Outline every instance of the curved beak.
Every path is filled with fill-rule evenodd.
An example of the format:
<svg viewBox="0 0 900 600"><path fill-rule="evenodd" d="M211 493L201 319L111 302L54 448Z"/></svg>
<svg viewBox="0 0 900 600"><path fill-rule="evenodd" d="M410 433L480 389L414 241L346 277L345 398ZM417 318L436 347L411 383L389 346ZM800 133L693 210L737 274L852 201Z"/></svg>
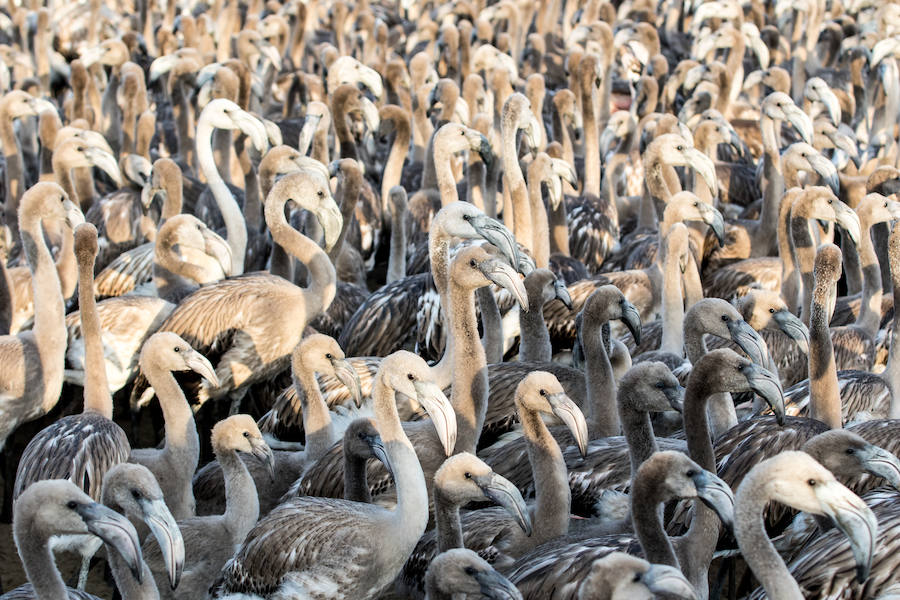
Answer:
<svg viewBox="0 0 900 600"><path fill-rule="evenodd" d="M74 230L79 225L84 223L85 221L84 215L80 208L73 202L67 199L64 203L64 207L66 215L65 220L68 227Z"/></svg>
<svg viewBox="0 0 900 600"><path fill-rule="evenodd" d="M162 499L151 500L144 498L139 502L142 512L143 521L147 524L158 543L164 559L171 589L175 589L178 585L182 574L185 557L185 551L184 544L180 530L174 518Z"/></svg>
<svg viewBox="0 0 900 600"><path fill-rule="evenodd" d="M470 218L469 222L475 230L477 234L500 250L501 253L509 260L510 264L518 266L519 262L519 255L518 250L514 236L511 231L498 221L484 215L478 215Z"/></svg>
<svg viewBox="0 0 900 600"><path fill-rule="evenodd" d="M744 80L742 89L745 91L753 88L753 87L762 83L765 71L763 70L756 70L747 75Z"/></svg>
<svg viewBox="0 0 900 600"><path fill-rule="evenodd" d="M727 324L732 341L740 347L750 358L756 365L768 365L768 350L765 342L759 334L745 321L741 319L739 320L732 320Z"/></svg>
<svg viewBox="0 0 900 600"><path fill-rule="evenodd" d="M180 60L178 56L174 54L171 54L157 58L151 63L149 71L149 82L153 83L161 77L171 71L175 64Z"/></svg>
<svg viewBox="0 0 900 600"><path fill-rule="evenodd" d="M829 118L836 127L840 125L841 121L841 110L839 100L832 90L829 88L820 93L819 100L824 104L829 115Z"/></svg>
<svg viewBox="0 0 900 600"><path fill-rule="evenodd" d="M491 473L488 480L484 485L478 484L485 496L492 501L503 508L511 515L528 537L532 534L532 527L526 503L517 487L505 478L495 473Z"/></svg>
<svg viewBox="0 0 900 600"><path fill-rule="evenodd" d="M816 497L821 506L822 510L848 538L856 564L857 581L861 583L867 580L875 550L877 531L877 520L869 507L856 495L837 481L829 481L814 488Z"/></svg>
<svg viewBox="0 0 900 600"><path fill-rule="evenodd" d="M683 600L697 600L698 596L694 588L687 580L680 570L674 567L658 564L651 564L649 569L641 577L642 582L652 594L669 598L677 598Z"/></svg>
<svg viewBox="0 0 900 600"><path fill-rule="evenodd" d="M541 143L542 137L540 125L534 116L532 114L528 124L524 130L526 141L532 156L536 155L539 149Z"/></svg>
<svg viewBox="0 0 900 600"><path fill-rule="evenodd" d="M622 312L621 320L626 326L632 335L636 344L640 344L642 326L640 314L636 307L630 302L627 300L622 300L621 304Z"/></svg>
<svg viewBox="0 0 900 600"><path fill-rule="evenodd" d="M29 104L36 116L45 111L56 112L56 107L49 101L40 98L36 98L29 101Z"/></svg>
<svg viewBox="0 0 900 600"><path fill-rule="evenodd" d="M238 130L247 135L254 147L262 154L268 147L268 136L265 127L261 121L246 111L240 110L232 110L227 113Z"/></svg>
<svg viewBox="0 0 900 600"><path fill-rule="evenodd" d="M561 301L567 309L572 310L573 306L571 296L565 284L564 280L558 278L554 280L554 294L555 298Z"/></svg>
<svg viewBox="0 0 900 600"><path fill-rule="evenodd" d="M688 165L696 171L703 179L706 184L709 188L714 198L718 196L718 182L714 164L704 153L694 148L688 148L684 151L687 158Z"/></svg>
<svg viewBox="0 0 900 600"><path fill-rule="evenodd" d="M784 396L780 382L776 376L766 369L755 364L751 364L742 370L751 390L762 398L769 406L773 411L779 424L783 424L785 415Z"/></svg>
<svg viewBox="0 0 900 600"><path fill-rule="evenodd" d="M816 154L809 156L808 160L813 169L821 176L823 180L836 195L840 192L840 184L836 168L830 160L820 153Z"/></svg>
<svg viewBox="0 0 900 600"><path fill-rule="evenodd" d="M880 447L873 445L869 445L862 451L857 453L860 457L864 469L869 473L878 477L884 478L895 489L900 490L900 460L892 453Z"/></svg>
<svg viewBox="0 0 900 600"><path fill-rule="evenodd" d="M717 514L723 524L729 531L733 531L735 499L732 490L723 480L711 472L702 469L692 478L697 490L697 496L700 500Z"/></svg>
<svg viewBox="0 0 900 600"><path fill-rule="evenodd" d="M331 250L338 241L343 224L343 218L339 209L330 193L326 198L322 199L318 208L314 211L318 220L324 231L325 243L325 248L326 252Z"/></svg>
<svg viewBox="0 0 900 600"><path fill-rule="evenodd" d="M515 586L506 578L495 570L491 569L486 571L479 570L475 572L474 577L479 586L482 597L488 600L522 600L522 595Z"/></svg>
<svg viewBox="0 0 900 600"><path fill-rule="evenodd" d="M712 230L718 242L720 248L724 246L725 242L725 225L723 216L717 209L707 204L701 202L700 205L705 208L701 209L703 214L703 220Z"/></svg>
<svg viewBox="0 0 900 600"><path fill-rule="evenodd" d="M261 438L251 438L252 455L266 465L271 480L275 481L275 459L273 451L264 440L265 439Z"/></svg>
<svg viewBox="0 0 900 600"><path fill-rule="evenodd" d="M523 282L517 270L500 258L483 261L478 267L487 279L510 292L516 299L523 310L527 312L529 309L529 304L526 290Z"/></svg>
<svg viewBox="0 0 900 600"><path fill-rule="evenodd" d="M394 477L389 457L382 439L379 434L375 436L368 437L366 441L374 456L385 466L392 478Z"/></svg>
<svg viewBox="0 0 900 600"><path fill-rule="evenodd" d="M800 135L803 140L808 144L812 144L814 130L811 119L805 112L795 105L790 105L783 108L787 119Z"/></svg>
<svg viewBox="0 0 900 600"><path fill-rule="evenodd" d="M315 134L318 125L322 118L322 115L314 114L308 114L300 131L298 145L298 150L300 153L305 155L311 144Z"/></svg>
<svg viewBox="0 0 900 600"><path fill-rule="evenodd" d="M370 132L374 132L378 131L380 120L378 109L367 97L361 97L360 101L362 108L363 117L366 127Z"/></svg>
<svg viewBox="0 0 900 600"><path fill-rule="evenodd" d="M97 148L89 147L85 149L84 154L93 165L99 168L110 176L118 187L122 185L122 176L117 162L113 156L107 152Z"/></svg>
<svg viewBox="0 0 900 600"><path fill-rule="evenodd" d="M362 405L362 396L361 385L358 374L351 364L345 359L332 360L332 365L336 378L347 387L351 394L357 409Z"/></svg>
<svg viewBox="0 0 900 600"><path fill-rule="evenodd" d="M359 81L370 90L377 100L379 100L383 97L384 93L383 83L381 77L378 72L371 68L364 66L360 67Z"/></svg>
<svg viewBox="0 0 900 600"><path fill-rule="evenodd" d="M76 510L86 525L89 532L95 535L117 551L125 561L136 580L141 583L142 577L142 554L136 531L128 519L109 508L97 503L93 503L86 505L79 505Z"/></svg>
<svg viewBox="0 0 900 600"><path fill-rule="evenodd" d="M416 381L414 384L417 400L430 416L439 438L447 456L451 455L455 447L457 432L456 417L452 406L438 385L432 382Z"/></svg>
<svg viewBox="0 0 900 600"><path fill-rule="evenodd" d="M266 43L260 43L258 47L261 54L269 60L276 72L280 71L282 62L281 57L277 49L272 44Z"/></svg>
<svg viewBox="0 0 900 600"><path fill-rule="evenodd" d="M796 342L801 351L805 354L809 354L809 332L807 327L803 324L801 320L785 308L774 313L773 318L780 330Z"/></svg>
<svg viewBox="0 0 900 600"><path fill-rule="evenodd" d="M192 351L190 355L186 359L186 363L191 370L199 374L211 384L217 387L219 386L219 381L214 369L208 359L200 353L196 351Z"/></svg>
<svg viewBox="0 0 900 600"><path fill-rule="evenodd" d="M683 413L683 403L685 391L684 387L678 385L676 386L667 386L663 388L663 392L668 402L672 409L680 413Z"/></svg>
<svg viewBox="0 0 900 600"><path fill-rule="evenodd" d="M562 421L568 427L576 441L578 448L583 458L586 454L588 439L587 427L585 419L582 412L574 402L563 393L550 394L547 398L552 410L553 414Z"/></svg>
<svg viewBox="0 0 900 600"><path fill-rule="evenodd" d="M204 246L204 252L208 255L214 258L221 268L223 273L227 276L232 275L232 255L231 248L223 238L210 229L203 230Z"/></svg>
<svg viewBox="0 0 900 600"><path fill-rule="evenodd" d="M104 54L105 50L102 46L95 46L82 51L80 58L85 68L89 69L93 65L97 63Z"/></svg>
<svg viewBox="0 0 900 600"><path fill-rule="evenodd" d="M836 222L850 237L854 243L858 244L861 237L861 228L859 218L855 211L839 200L834 200L833 205L835 214Z"/></svg>
<svg viewBox="0 0 900 600"><path fill-rule="evenodd" d="M155 187L148 183L142 187L141 196L141 203L145 210L149 208L150 205L158 195L163 197L163 202L165 199L166 193L163 189Z"/></svg>
<svg viewBox="0 0 900 600"><path fill-rule="evenodd" d="M477 152L482 161L485 165L485 167L489 169L495 159L492 147L487 137L480 133L472 130L474 133L469 136L469 146L471 151Z"/></svg>

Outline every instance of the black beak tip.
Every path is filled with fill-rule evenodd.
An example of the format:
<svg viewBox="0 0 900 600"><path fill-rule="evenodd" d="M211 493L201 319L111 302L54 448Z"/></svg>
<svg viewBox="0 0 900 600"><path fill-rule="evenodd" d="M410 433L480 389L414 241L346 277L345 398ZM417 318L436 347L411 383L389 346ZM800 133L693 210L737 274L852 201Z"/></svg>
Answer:
<svg viewBox="0 0 900 600"><path fill-rule="evenodd" d="M862 584L868 579L869 569L869 565L856 565L856 579L857 583Z"/></svg>

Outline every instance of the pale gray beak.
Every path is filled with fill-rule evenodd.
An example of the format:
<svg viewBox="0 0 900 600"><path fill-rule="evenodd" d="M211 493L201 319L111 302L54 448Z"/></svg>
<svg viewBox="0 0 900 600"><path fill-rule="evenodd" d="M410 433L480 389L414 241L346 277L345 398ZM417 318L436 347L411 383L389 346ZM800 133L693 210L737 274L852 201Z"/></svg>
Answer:
<svg viewBox="0 0 900 600"><path fill-rule="evenodd" d="M324 231L325 241L325 250L330 251L338 241L343 224L343 218L333 198L329 194L327 197L322 199L318 208L314 212Z"/></svg>
<svg viewBox="0 0 900 600"><path fill-rule="evenodd" d="M706 207L701 210L703 214L703 221L708 225L709 225L717 239L719 247L723 247L725 243L725 225L723 216L718 210L713 207L701 202L701 206Z"/></svg>
<svg viewBox="0 0 900 600"><path fill-rule="evenodd" d="M476 484L480 487L486 497L505 509L515 520L528 537L532 534L532 527L526 503L517 487L505 478L492 472L489 476L484 477L485 481L476 480Z"/></svg>
<svg viewBox="0 0 900 600"><path fill-rule="evenodd" d="M80 208L70 200L66 199L64 202L64 208L66 215L65 220L68 227L74 230L79 225L85 223L85 218Z"/></svg>
<svg viewBox="0 0 900 600"><path fill-rule="evenodd" d="M768 365L768 351L765 342L759 334L742 319L732 319L727 325L732 341L740 347L750 358L755 363L759 365Z"/></svg>
<svg viewBox="0 0 900 600"><path fill-rule="evenodd" d="M680 413L683 413L683 404L685 391L684 387L679 385L675 386L665 386L662 390L668 402L672 409Z"/></svg>
<svg viewBox="0 0 900 600"><path fill-rule="evenodd" d="M526 290L524 284L517 271L507 263L500 259L490 259L480 263L478 266L484 276L494 283L510 292L516 299L522 309L527 312L529 309L529 304Z"/></svg>
<svg viewBox="0 0 900 600"><path fill-rule="evenodd" d="M554 290L555 298L561 301L567 309L572 310L573 306L570 294L563 279L558 278L554 280Z"/></svg>
<svg viewBox="0 0 900 600"><path fill-rule="evenodd" d="M857 496L837 481L829 481L815 487L815 493L823 511L848 538L856 563L856 580L862 584L868 577L877 540L877 520L869 507Z"/></svg>
<svg viewBox="0 0 900 600"><path fill-rule="evenodd" d="M374 436L372 437L367 437L366 441L376 459L378 459L385 467L393 479L394 476L388 455L383 442L380 436Z"/></svg>
<svg viewBox="0 0 900 600"><path fill-rule="evenodd" d="M455 447L457 432L456 416L452 406L438 385L432 382L414 381L414 385L418 402L424 408L431 418L434 426L447 456L451 455Z"/></svg>
<svg viewBox="0 0 900 600"><path fill-rule="evenodd" d="M547 399L551 407L553 414L565 424L571 432L576 441L578 447L582 457L586 456L588 437L586 422L582 412L574 402L563 393L548 394Z"/></svg>
<svg viewBox="0 0 900 600"><path fill-rule="evenodd" d="M623 298L621 301L622 313L621 319L631 333L636 344L640 344L642 325L639 311L637 309L633 304Z"/></svg>
<svg viewBox="0 0 900 600"><path fill-rule="evenodd" d="M801 351L805 354L809 354L809 333L808 329L802 322L802 321L785 308L774 313L773 318L780 330L796 342Z"/></svg>
<svg viewBox="0 0 900 600"><path fill-rule="evenodd" d="M118 187L122 185L122 176L118 164L113 156L105 151L97 148L88 147L84 149L84 154L93 165L99 168L110 176Z"/></svg>
<svg viewBox="0 0 900 600"><path fill-rule="evenodd" d="M517 266L519 263L519 255L514 236L502 223L485 215L477 215L469 217L468 221L477 234L500 250L501 253L509 260L510 264Z"/></svg>
<svg viewBox="0 0 900 600"><path fill-rule="evenodd" d="M834 200L833 205L836 219L836 223L845 230L855 244L858 244L861 237L861 228L858 216L855 211L839 200Z"/></svg>
<svg viewBox="0 0 900 600"><path fill-rule="evenodd" d="M900 462L894 454L884 449L874 445L868 445L863 451L856 451L859 457L865 470L873 475L884 478L895 489L900 490Z"/></svg>
<svg viewBox="0 0 900 600"><path fill-rule="evenodd" d="M271 480L275 481L275 460L274 453L265 441L261 438L257 439L251 439L252 455L263 462L266 466Z"/></svg>
<svg viewBox="0 0 900 600"><path fill-rule="evenodd" d="M741 370L745 376L752 391L761 397L769 406L773 411L779 424L783 424L785 414L784 397L780 382L776 376L766 369L757 365L751 363Z"/></svg>
<svg viewBox="0 0 900 600"><path fill-rule="evenodd" d="M512 583L502 575L492 568L491 570L485 571L477 570L474 575L475 580L479 584L482 597L488 600L522 600L522 595Z"/></svg>
<svg viewBox="0 0 900 600"><path fill-rule="evenodd" d="M814 129L811 120L808 115L795 105L784 106L784 112L787 119L798 132L803 140L808 144L812 144Z"/></svg>
<svg viewBox="0 0 900 600"><path fill-rule="evenodd" d="M143 186L141 193L141 204L146 210L157 196L161 196L164 202L167 194L163 189L154 187L150 184Z"/></svg>
<svg viewBox="0 0 900 600"><path fill-rule="evenodd" d="M640 579L650 592L658 596L669 598L678 598L682 600L699 600L694 588L687 580L678 568L659 564L651 564L650 568Z"/></svg>
<svg viewBox="0 0 900 600"><path fill-rule="evenodd" d="M705 504L716 513L725 527L732 531L734 524L734 513L735 499L731 489L724 481L714 474L702 469L692 477L697 491L697 497Z"/></svg>
<svg viewBox="0 0 900 600"><path fill-rule="evenodd" d="M828 186L836 195L839 194L840 184L838 174L836 168L833 163L820 153L808 156L808 161L817 174L819 174Z"/></svg>
<svg viewBox="0 0 900 600"><path fill-rule="evenodd" d="M198 352L192 351L185 359L186 365L193 371L199 374L211 384L217 387L219 386L219 381L214 369L208 359Z"/></svg>
<svg viewBox="0 0 900 600"><path fill-rule="evenodd" d="M716 174L715 167L711 160L702 152L694 148L686 148L685 153L688 161L688 165L696 171L702 177L709 188L714 198L718 196L718 180Z"/></svg>
<svg viewBox="0 0 900 600"><path fill-rule="evenodd" d="M165 563L171 589L176 589L182 575L185 556L184 544L180 530L174 518L162 499L151 500L144 498L138 502L143 513L143 520L147 524L158 543Z"/></svg>
<svg viewBox="0 0 900 600"><path fill-rule="evenodd" d="M136 531L128 519L109 508L97 503L93 503L86 505L80 505L75 509L81 517L90 533L94 534L119 553L128 566L130 571L138 582L142 582L142 554Z"/></svg>
<svg viewBox="0 0 900 600"><path fill-rule="evenodd" d="M362 403L362 397L361 384L357 372L347 360L341 359L332 360L332 366L334 370L335 377L348 388L353 398L354 402L358 409Z"/></svg>

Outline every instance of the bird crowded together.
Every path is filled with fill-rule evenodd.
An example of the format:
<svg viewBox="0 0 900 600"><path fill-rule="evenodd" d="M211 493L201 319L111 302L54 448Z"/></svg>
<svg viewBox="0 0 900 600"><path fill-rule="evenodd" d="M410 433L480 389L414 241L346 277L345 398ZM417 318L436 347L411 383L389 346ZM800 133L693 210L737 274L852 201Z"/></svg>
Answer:
<svg viewBox="0 0 900 600"><path fill-rule="evenodd" d="M0 600L431 600L900 599L900 276L900 3L887 0L52 0L0 0L0 482Z"/></svg>

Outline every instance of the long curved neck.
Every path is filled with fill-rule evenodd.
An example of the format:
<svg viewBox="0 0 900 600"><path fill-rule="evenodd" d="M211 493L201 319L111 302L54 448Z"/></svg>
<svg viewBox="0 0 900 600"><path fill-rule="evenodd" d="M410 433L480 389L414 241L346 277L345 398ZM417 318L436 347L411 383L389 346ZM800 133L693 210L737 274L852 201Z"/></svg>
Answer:
<svg viewBox="0 0 900 600"><path fill-rule="evenodd" d="M547 213L542 197L541 188L542 181L538 172L538 162L533 162L528 171L529 178L528 193L529 211L531 216L532 234L532 249L536 266L540 268L549 268L550 246L549 225Z"/></svg>
<svg viewBox="0 0 900 600"><path fill-rule="evenodd" d="M535 484L535 495L536 499L532 517L534 525L531 541L535 545L566 533L568 529L571 495L568 483L566 465L559 446L545 425L539 413L519 408L519 412L524 434L527 441L527 449Z"/></svg>
<svg viewBox="0 0 900 600"><path fill-rule="evenodd" d="M343 247L353 216L357 203L362 185L362 172L355 166L344 170L340 179L339 188L336 193L340 195L340 208L342 216L342 226L337 240L332 248L328 253L329 258L336 264Z"/></svg>
<svg viewBox="0 0 900 600"><path fill-rule="evenodd" d="M442 491L436 483L434 489L434 497L436 532L438 543L438 551L442 553L448 550L464 547L459 509L459 505L451 501Z"/></svg>
<svg viewBox="0 0 900 600"><path fill-rule="evenodd" d="M665 252L663 271L662 316L662 337L660 351L668 352L680 357L683 353L684 335L684 306L681 279L683 275L680 266L680 257L662 246L658 252Z"/></svg>
<svg viewBox="0 0 900 600"><path fill-rule="evenodd" d="M371 503L371 495L367 481L367 459L356 455L351 452L348 445L344 443L343 448L344 488L344 499L357 502Z"/></svg>
<svg viewBox="0 0 900 600"><path fill-rule="evenodd" d="M11 219L15 215L21 198L24 192L24 168L19 143L14 131L13 120L5 106L0 112L0 142L2 142L4 158L6 162L6 209Z"/></svg>
<svg viewBox="0 0 900 600"><path fill-rule="evenodd" d="M377 377L373 393L376 423L390 463L397 491L397 504L391 518L397 526L393 529L402 540L403 545L407 545L412 548L424 532L428 521L428 492L422 468L414 449L401 425L396 406L395 392L385 383L383 372Z"/></svg>
<svg viewBox="0 0 900 600"><path fill-rule="evenodd" d="M476 290L476 296L480 312L483 334L481 340L488 364L495 364L503 362L504 348L504 337L502 317L491 287L486 286Z"/></svg>
<svg viewBox="0 0 900 600"><path fill-rule="evenodd" d="M386 203L389 196L389 190L394 186L400 184L401 180L403 164L409 152L409 147L411 136L411 131L409 121L399 117L394 120L396 133L387 161L386 161L382 178L381 193L382 201Z"/></svg>
<svg viewBox="0 0 900 600"><path fill-rule="evenodd" d="M892 395L889 418L894 419L900 418L900 311L895 310L893 320L888 361L883 375L891 391ZM893 291L894 306L900 306L900 248L895 248L896 242L889 242L889 258ZM891 234L891 236L900 235L900 232Z"/></svg>
<svg viewBox="0 0 900 600"><path fill-rule="evenodd" d="M389 256L387 278L386 282L389 283L403 278L406 274L406 250L407 246L406 215L405 211L397 210L396 206L391 215L391 226L390 251Z"/></svg>
<svg viewBox="0 0 900 600"><path fill-rule="evenodd" d="M878 332L881 318L882 288L881 269L871 236L871 228L873 224L867 211L859 211L861 231L864 232L860 240L859 249L859 256L862 273L862 295L860 309L855 324L862 329L869 337L874 339Z"/></svg>
<svg viewBox="0 0 900 600"><path fill-rule="evenodd" d="M180 466L182 476L186 476L188 490L192 489L190 482L199 460L200 444L193 413L172 372L151 363L142 365L142 370L160 402L165 422L165 444L162 452L172 457L172 464Z"/></svg>
<svg viewBox="0 0 900 600"><path fill-rule="evenodd" d="M534 237L531 210L525 180L518 159L518 150L516 142L517 134L517 125L514 119L503 119L502 126L503 173L504 182L508 185L509 195L512 205L514 232L516 240L531 251L533 251Z"/></svg>
<svg viewBox="0 0 900 600"><path fill-rule="evenodd" d="M599 131L595 111L594 82L585 82L582 86L582 108L584 135L584 182L583 197L600 199L600 166Z"/></svg>
<svg viewBox="0 0 900 600"><path fill-rule="evenodd" d="M719 534L721 522L713 511L698 500L694 500L694 515L689 530L676 544L677 553L683 572L696 589L701 592L701 597L707 597L707 575L712 556ZM707 415L707 400L711 394L706 377L715 373L705 373L704 376L691 377L686 390L684 404L684 422L689 456L703 469L715 472L715 457L710 437Z"/></svg>
<svg viewBox="0 0 900 600"><path fill-rule="evenodd" d="M529 362L550 362L552 355L552 346L550 336L543 316L543 291L539 286L526 286L530 310L526 311L520 310L519 314L520 332L520 343L519 360Z"/></svg>
<svg viewBox="0 0 900 600"><path fill-rule="evenodd" d="M336 271L327 254L314 242L291 227L284 216L284 202L269 202L266 206L266 219L273 241L305 265L308 271L308 286L303 291L305 302L305 311L308 319L314 317L329 307L336 294Z"/></svg>
<svg viewBox="0 0 900 600"><path fill-rule="evenodd" d="M587 417L588 432L590 439L619 435L620 427L618 412L614 402L616 395L616 383L601 328L609 328L609 323L597 324L585 323L583 332L585 347L586 362L585 375L588 397L587 407L590 414Z"/></svg>
<svg viewBox="0 0 900 600"><path fill-rule="evenodd" d="M358 157L356 146L349 127L346 106L350 96L343 94L336 94L332 104L332 112L334 119L334 124L335 134L339 143L340 151L340 158L346 158L357 159Z"/></svg>
<svg viewBox="0 0 900 600"><path fill-rule="evenodd" d="M56 263L56 268L64 300L71 298L75 291L78 279L78 267L74 251L74 238L72 229L68 227L63 227L62 232L62 239L58 257Z"/></svg>
<svg viewBox="0 0 900 600"><path fill-rule="evenodd" d="M32 274L32 281L34 304L34 323L33 330L41 360L41 365L48 370L54 362L59 362L66 345L67 333L64 317L64 305L57 271L50 252L45 243L40 218L29 215L20 215L19 223L25 255Z"/></svg>
<svg viewBox="0 0 900 600"><path fill-rule="evenodd" d="M308 463L311 464L326 454L336 440L334 433L330 411L321 393L320 388L313 372L306 367L296 376L295 383L297 394L301 399L303 424L306 435L305 455Z"/></svg>
<svg viewBox="0 0 900 600"><path fill-rule="evenodd" d="M791 312L797 316L800 312L800 285L800 275L795 263L790 232L790 221L791 201L785 195L780 201L777 231L778 254L782 265L782 277L781 294Z"/></svg>
<svg viewBox="0 0 900 600"><path fill-rule="evenodd" d="M622 389L619 394L618 409L628 447L631 465L632 482L638 469L654 452L658 451L658 447L652 427L649 413L635 409L631 390Z"/></svg>
<svg viewBox="0 0 900 600"><path fill-rule="evenodd" d="M142 560L142 572L141 583L136 580L128 566L117 551L107 548L107 559L117 588L123 599L130 600L158 600L160 596L152 573L148 566ZM38 597L43 600L43 596Z"/></svg>
<svg viewBox="0 0 900 600"><path fill-rule="evenodd" d="M161 298L165 296L180 286L194 288L198 285L206 282L208 278L202 267L187 260L182 259L174 249L169 239L157 241L154 248L155 263L154 268L154 280ZM170 281L169 275L176 277L181 281Z"/></svg>
<svg viewBox="0 0 900 600"><path fill-rule="evenodd" d="M800 278L802 282L802 294L803 302L801 310L801 316L804 323L809 327L811 310L813 287L814 289L813 270L816 249L814 241L810 232L810 224L808 219L796 205L791 209L790 228L794 257L800 272Z"/></svg>
<svg viewBox="0 0 900 600"><path fill-rule="evenodd" d="M245 221L237 203L231 194L224 180L216 167L212 146L212 136L214 129L207 119L201 118L197 126L196 138L197 142L197 158L200 168L207 180L209 188L214 197L225 222L227 233L227 242L232 252L232 275L242 274L244 270L244 261L248 237Z"/></svg>
<svg viewBox="0 0 900 600"><path fill-rule="evenodd" d="M84 412L94 412L112 420L113 412L113 405L106 374L100 323L94 296L93 265L94 260L90 258L79 264L79 311L85 348Z"/></svg>
<svg viewBox="0 0 900 600"><path fill-rule="evenodd" d="M758 472L750 472L741 485L740 494L735 509L735 531L740 550L751 569L764 588L768 597L786 600L803 600L803 596L796 582L767 536L763 516L765 508L769 501L764 489L767 479Z"/></svg>
<svg viewBox="0 0 900 600"><path fill-rule="evenodd" d="M225 487L226 507L223 520L226 528L232 536L232 544L239 545L256 522L259 517L259 501L253 479L244 463L235 450L229 450L216 451L216 457L222 469Z"/></svg>
<svg viewBox="0 0 900 600"><path fill-rule="evenodd" d="M648 473L644 471L641 476L635 476L633 471L632 478L631 501L632 517L635 533L641 545L646 559L653 564L661 564L679 568L679 563L673 546L663 527L661 511L661 504L669 499L663 488L664 477L646 476L659 474L654 472Z"/></svg>
<svg viewBox="0 0 900 600"><path fill-rule="evenodd" d="M34 587L35 597L41 600L69 600L68 591L56 566L49 545L49 540L42 536L36 536L28 530L30 522L24 519L22 523L14 523L16 544L23 565L28 579Z"/></svg>
<svg viewBox="0 0 900 600"><path fill-rule="evenodd" d="M450 334L454 339L453 365L454 379L450 400L456 414L458 432L454 453L467 452L474 454L486 416L488 388L486 354L478 334L474 290L463 288L451 280L449 292L450 303L452 307L450 313Z"/></svg>
<svg viewBox="0 0 900 600"><path fill-rule="evenodd" d="M825 297L828 291L817 285L811 305L809 333L810 337L808 361L810 396L809 417L825 422L830 428L840 428L842 424L841 400L838 384L837 372L829 326L830 316Z"/></svg>
<svg viewBox="0 0 900 600"><path fill-rule="evenodd" d="M436 181L436 185L439 192L442 206L446 206L459 200L458 192L451 162L452 157L452 153L443 148L436 134L433 139L432 155Z"/></svg>
<svg viewBox="0 0 900 600"><path fill-rule="evenodd" d="M777 146L773 147L765 146L763 156L763 172L767 182L763 195L763 201L758 224L752 231L752 247L759 257L771 254L777 244L778 218L781 202L785 189L784 177L781 168L781 158ZM763 118L760 125L763 130L774 126L772 120ZM768 135L764 134L763 140L765 144L774 134Z"/></svg>

